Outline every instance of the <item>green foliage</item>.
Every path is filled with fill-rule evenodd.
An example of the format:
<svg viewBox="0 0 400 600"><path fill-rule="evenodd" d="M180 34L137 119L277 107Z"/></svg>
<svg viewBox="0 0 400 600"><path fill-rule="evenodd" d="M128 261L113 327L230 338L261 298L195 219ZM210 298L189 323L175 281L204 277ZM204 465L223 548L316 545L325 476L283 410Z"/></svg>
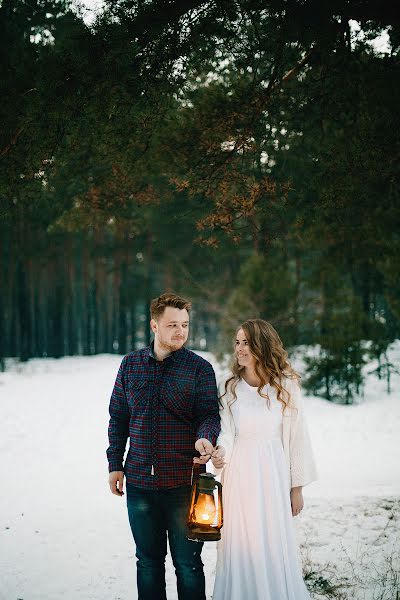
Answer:
<svg viewBox="0 0 400 600"><path fill-rule="evenodd" d="M307 378L304 384L305 389L311 392L315 395L323 397L330 401L352 405L354 397L361 397L363 379L362 368L365 363L361 344L358 340L351 345L335 340L335 344L330 340L323 340L327 346L321 348L317 358L305 357L305 362L307 370Z"/></svg>
<svg viewBox="0 0 400 600"><path fill-rule="evenodd" d="M363 343L370 341L369 356L384 365L387 346L399 333L400 314L399 263L399 107L398 21L390 7L376 0L366 3L277 2L266 4L260 0L205 2L110 0L91 28L64 2L45 0L35 3L5 0L0 6L1 96L0 230L2 238L0 356L74 352L123 351L147 339L148 332L142 324L149 299L167 287L192 297L196 306L193 343L207 338L208 349L226 349L239 322L256 314L275 324L286 346L318 343L321 353L309 363L309 388L331 399L348 402L362 390ZM382 56L368 43L387 28L392 52ZM351 18L362 25L364 37L352 39Z"/></svg>
<svg viewBox="0 0 400 600"><path fill-rule="evenodd" d="M282 260L278 248L267 257L254 253L244 260L239 273L237 283L226 299L221 326L219 343L221 348L231 343L237 328L244 321L249 318L262 318L271 322L279 331L286 344L290 343L291 315L293 292L293 283L287 264Z"/></svg>

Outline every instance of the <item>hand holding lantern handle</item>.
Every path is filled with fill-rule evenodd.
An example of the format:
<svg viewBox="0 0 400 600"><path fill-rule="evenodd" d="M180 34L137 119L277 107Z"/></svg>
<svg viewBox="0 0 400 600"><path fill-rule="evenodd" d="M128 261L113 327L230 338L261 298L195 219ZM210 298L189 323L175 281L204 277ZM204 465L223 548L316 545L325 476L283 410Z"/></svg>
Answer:
<svg viewBox="0 0 400 600"><path fill-rule="evenodd" d="M199 452L201 456L192 458L195 464L204 464L208 462L210 458L214 451L214 447L208 439L204 438L201 438L196 441L195 445L195 449Z"/></svg>

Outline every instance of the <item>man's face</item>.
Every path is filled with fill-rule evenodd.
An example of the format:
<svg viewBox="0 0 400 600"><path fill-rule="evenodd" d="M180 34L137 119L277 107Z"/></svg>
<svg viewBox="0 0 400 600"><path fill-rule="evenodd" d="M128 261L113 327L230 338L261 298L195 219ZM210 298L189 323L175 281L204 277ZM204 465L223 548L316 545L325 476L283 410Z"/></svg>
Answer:
<svg viewBox="0 0 400 600"><path fill-rule="evenodd" d="M189 328L189 315L187 309L180 309L172 307L166 307L163 314L156 320L152 319L150 323L152 331L154 332L155 340L160 347L171 352L175 351L181 348L187 340Z"/></svg>

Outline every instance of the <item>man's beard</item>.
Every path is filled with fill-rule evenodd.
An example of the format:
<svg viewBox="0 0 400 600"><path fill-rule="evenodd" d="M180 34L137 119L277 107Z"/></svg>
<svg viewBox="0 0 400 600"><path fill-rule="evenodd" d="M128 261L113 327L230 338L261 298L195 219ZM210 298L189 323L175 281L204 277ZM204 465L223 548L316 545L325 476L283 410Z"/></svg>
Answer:
<svg viewBox="0 0 400 600"><path fill-rule="evenodd" d="M161 348L170 352L176 351L177 350L184 346L187 340L177 341L175 343L171 342L172 343L165 342L159 339L159 344Z"/></svg>

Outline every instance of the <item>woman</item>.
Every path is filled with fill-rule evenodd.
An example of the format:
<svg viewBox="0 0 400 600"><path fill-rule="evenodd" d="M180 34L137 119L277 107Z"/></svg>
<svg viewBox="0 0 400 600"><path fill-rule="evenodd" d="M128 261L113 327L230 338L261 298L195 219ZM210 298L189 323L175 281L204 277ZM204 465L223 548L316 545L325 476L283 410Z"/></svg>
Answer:
<svg viewBox="0 0 400 600"><path fill-rule="evenodd" d="M303 403L298 382L299 377L291 367L279 336L269 323L260 319L248 319L237 331L232 374L223 383L221 391L221 430L212 461L217 472L223 468L224 523L221 541L218 546L218 557L213 600L304 600L310 598L302 577L301 565L296 541L292 516L298 515L303 508L302 487L316 478L316 471L303 411Z"/></svg>

